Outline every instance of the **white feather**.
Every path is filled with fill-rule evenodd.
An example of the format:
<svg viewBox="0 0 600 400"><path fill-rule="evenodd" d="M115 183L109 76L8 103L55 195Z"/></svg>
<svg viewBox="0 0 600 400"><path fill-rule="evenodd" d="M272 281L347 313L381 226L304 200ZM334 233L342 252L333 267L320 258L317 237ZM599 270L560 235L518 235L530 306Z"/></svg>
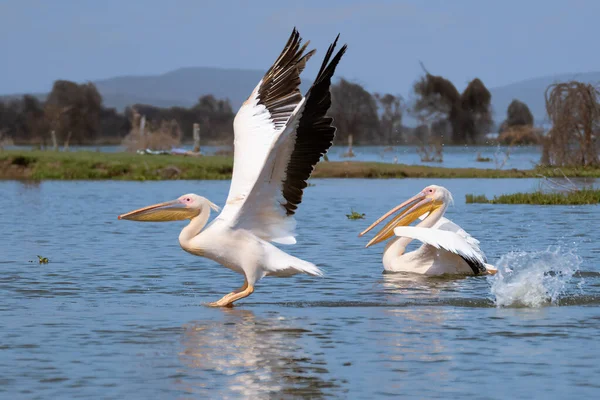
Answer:
<svg viewBox="0 0 600 400"><path fill-rule="evenodd" d="M444 230L453 232L461 236L470 244L478 249L480 241L473 237L461 227L455 223L451 220L445 217L441 217L432 227L432 229ZM420 216L419 219L423 220L430 214L427 213Z"/></svg>
<svg viewBox="0 0 600 400"><path fill-rule="evenodd" d="M294 218L286 215L282 205L285 201L282 194L282 186L285 179L286 168L294 147L296 130L305 102L304 98L296 107L285 127L279 131L274 131L274 125L269 118L263 119L268 112L262 105L255 111L243 109L251 104L244 105L236 117L235 131L236 139L236 156L234 163L238 162L237 153L251 153L257 150L255 155L240 156L241 166L246 162L253 165L254 169L244 169L234 170L230 192L226 205L219 217L230 222L232 227L249 230L262 239L284 244L296 244L295 233L296 222ZM252 147L242 148L249 142L244 138L251 137L270 137L270 144L265 140L258 142L252 141ZM241 179L252 180L252 186L246 181L240 183ZM247 127L257 122L252 131ZM244 122L244 118L250 118L250 122ZM256 175L257 164L261 167ZM255 158L262 158L259 164ZM248 161L251 157L255 157L253 161ZM263 133L269 131L269 136Z"/></svg>
<svg viewBox="0 0 600 400"><path fill-rule="evenodd" d="M233 220L253 187L261 171L271 147L279 133L276 129L269 112L264 105L258 104L258 91L262 83L262 79L245 103L240 108L234 120L234 161L231 185L224 209L219 218L226 220Z"/></svg>
<svg viewBox="0 0 600 400"><path fill-rule="evenodd" d="M436 248L445 250L464 257L476 259L482 263L486 262L478 246L474 246L463 236L453 231L430 228L425 228L406 226L393 228L396 236L410 238L418 240L425 244L432 246Z"/></svg>

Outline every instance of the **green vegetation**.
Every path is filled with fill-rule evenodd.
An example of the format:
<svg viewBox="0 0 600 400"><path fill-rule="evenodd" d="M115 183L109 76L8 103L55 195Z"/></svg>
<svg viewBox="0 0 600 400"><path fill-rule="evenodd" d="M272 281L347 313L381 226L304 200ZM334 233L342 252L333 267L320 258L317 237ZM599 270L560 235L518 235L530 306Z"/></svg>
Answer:
<svg viewBox="0 0 600 400"><path fill-rule="evenodd" d="M72 152L35 151L27 152L19 152L5 151L0 154L0 179L65 180L92 180L97 179L140 180L199 179L215 180L222 179L230 179L232 172L232 158L224 156L200 157L191 157L164 155L140 155L128 153Z"/></svg>
<svg viewBox="0 0 600 400"><path fill-rule="evenodd" d="M38 255L37 257L38 257L39 264L46 264L50 261L49 260L47 257L43 257Z"/></svg>
<svg viewBox="0 0 600 400"><path fill-rule="evenodd" d="M484 195L476 195L470 194L466 195L466 203L507 204L520 204L543 205L571 205L594 204L600 203L600 190L596 189L585 189L581 190L566 192L551 192L549 193L538 191L530 193L519 193L503 195L489 199Z"/></svg>
<svg viewBox="0 0 600 400"><path fill-rule="evenodd" d="M350 214L346 214L347 218L351 220L356 220L363 219L365 218L365 214L363 212L362 214L357 212L352 209Z"/></svg>
<svg viewBox="0 0 600 400"><path fill-rule="evenodd" d="M0 179L43 180L100 180L104 179L127 180L163 180L186 179L212 180L231 179L233 160L231 156L213 156L197 157L162 155L141 155L129 153L74 152L31 151L2 151L0 155ZM539 178L539 176L554 177L600 177L600 168L585 167L560 169L540 168L529 170L508 170L465 168L450 168L369 162L346 161L348 162L320 162L311 177L316 178Z"/></svg>
<svg viewBox="0 0 600 400"><path fill-rule="evenodd" d="M492 202L484 195L480 195L468 194L466 196L466 202L467 204L480 203L488 203Z"/></svg>
<svg viewBox="0 0 600 400"><path fill-rule="evenodd" d="M482 157L480 153L478 153L476 158L476 162L490 162L492 161L491 158L487 157Z"/></svg>
<svg viewBox="0 0 600 400"><path fill-rule="evenodd" d="M530 170L520 170L512 169L508 170L467 168L448 168L416 165L390 164L371 162L335 162L319 163L311 177L316 178L483 178L538 178L542 175L550 178L557 177L563 178L561 171L551 168L538 168ZM600 168L563 168L564 176L573 177L600 177Z"/></svg>

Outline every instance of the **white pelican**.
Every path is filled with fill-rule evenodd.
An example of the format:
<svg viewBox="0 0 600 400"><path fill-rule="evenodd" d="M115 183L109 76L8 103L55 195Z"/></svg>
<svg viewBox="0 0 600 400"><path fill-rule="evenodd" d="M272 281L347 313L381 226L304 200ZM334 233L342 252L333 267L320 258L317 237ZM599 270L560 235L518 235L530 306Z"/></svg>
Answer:
<svg viewBox="0 0 600 400"><path fill-rule="evenodd" d="M385 271L394 272L408 272L427 275L458 274L466 275L493 274L497 271L495 267L487 263L485 255L479 248L479 242L459 226L443 216L449 204L453 201L451 193L444 187L432 185L427 187L415 196L395 207L381 217L358 236L362 236L392 214L405 207L404 211L396 216L372 239L367 243L366 247L376 244L396 235L386 246L383 255L383 263ZM423 245L417 250L405 253L407 245L414 239L421 241ZM423 220L415 226L407 226L418 218Z"/></svg>
<svg viewBox="0 0 600 400"><path fill-rule="evenodd" d="M304 97L299 90L301 73L314 50L306 52L308 42L302 46L299 33L294 29L283 51L241 107L234 120L234 167L229 194L222 212L205 228L211 209L218 211L218 207L205 198L194 194L184 195L175 200L146 207L119 216L118 218L139 221L166 221L191 220L179 235L179 244L187 252L213 260L243 275L245 279L243 286L208 305L215 306L226 306L253 293L255 283L265 276L289 276L300 273L321 276L323 272L313 264L290 255L269 243L296 244L294 215L315 165L331 146L335 133L332 118L325 116L331 104L330 83L335 70L346 49L346 44L333 56L339 35L328 50L314 83Z"/></svg>

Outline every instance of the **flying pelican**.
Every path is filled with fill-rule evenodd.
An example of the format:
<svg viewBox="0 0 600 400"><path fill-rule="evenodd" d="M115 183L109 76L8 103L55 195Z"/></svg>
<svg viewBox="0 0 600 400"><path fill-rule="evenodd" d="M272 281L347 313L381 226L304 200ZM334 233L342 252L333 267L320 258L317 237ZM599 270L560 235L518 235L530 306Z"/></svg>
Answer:
<svg viewBox="0 0 600 400"><path fill-rule="evenodd" d="M383 263L385 271L394 272L408 272L429 275L456 274L466 275L495 274L498 270L493 266L488 264L485 255L479 248L479 242L459 226L443 216L449 204L453 202L451 192L442 186L432 185L425 188L421 192L387 212L359 235L363 235L394 213L404 208L406 209L390 221L367 243L366 247L379 243L395 235L397 236L386 245L383 256ZM415 251L405 253L407 245L414 239L421 241L423 245ZM422 221L415 226L407 226L418 218Z"/></svg>
<svg viewBox="0 0 600 400"><path fill-rule="evenodd" d="M315 81L304 97L299 90L301 73L315 50L307 51L308 42L302 46L299 32L295 28L280 55L240 108L234 120L234 164L230 190L223 211L206 227L211 210L219 211L218 207L207 199L195 194L184 195L175 200L146 207L122 215L118 218L139 221L170 221L191 220L179 234L179 243L184 250L192 254L209 258L244 276L244 285L209 305L225 307L253 293L255 283L265 276L290 276L300 273L321 276L323 272L314 264L289 255L270 243L296 244L294 215L315 165L331 146L336 129L326 114L331 104L330 85L335 69L346 50L346 44L333 56L339 35L329 47Z"/></svg>

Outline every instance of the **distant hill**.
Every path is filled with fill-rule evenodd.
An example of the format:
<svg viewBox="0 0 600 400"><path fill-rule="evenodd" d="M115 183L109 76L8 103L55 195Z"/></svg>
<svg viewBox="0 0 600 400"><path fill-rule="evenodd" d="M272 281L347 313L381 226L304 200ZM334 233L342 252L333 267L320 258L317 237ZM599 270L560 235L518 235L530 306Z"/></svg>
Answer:
<svg viewBox="0 0 600 400"><path fill-rule="evenodd" d="M139 76L123 76L93 81L103 98L104 105L122 110L127 106L138 103L163 107L178 106L190 106L196 103L199 97L205 94L211 94L218 98L229 98L235 111L238 109L261 79L266 71L258 70L213 68L207 67L191 67L189 68L182 68L159 75ZM311 82L304 80L301 86L303 91L308 90ZM0 96L4 98L20 97L21 93ZM48 94L36 93L34 95L43 100Z"/></svg>
<svg viewBox="0 0 600 400"><path fill-rule="evenodd" d="M505 119L508 106L512 100L516 98L528 105L534 117L536 123L541 123L546 119L545 100L544 96L546 88L553 83L574 80L591 83L600 83L600 72L590 72L588 73L570 73L541 77L522 81L499 87L489 88L492 95L492 104L494 112L494 120L499 124Z"/></svg>
<svg viewBox="0 0 600 400"><path fill-rule="evenodd" d="M143 76L124 76L95 81L98 89L103 97L105 106L112 107L122 110L128 105L139 103L163 107L176 106L192 106L202 94L212 94L218 98L229 98L236 111L262 77L265 71L259 70L214 68L206 67L192 67L178 69L161 75ZM541 77L522 81L499 87L491 88L493 109L495 122L499 124L504 120L507 108L511 101L516 98L528 104L537 123L542 123L546 119L544 95L547 86L555 82L575 79L587 82L600 82L600 72L572 73ZM311 82L304 79L302 86L303 93L308 90ZM406 117L405 124L412 126L417 121ZM35 94L43 100L47 94ZM11 95L3 97L12 97L17 95Z"/></svg>
<svg viewBox="0 0 600 400"><path fill-rule="evenodd" d="M164 107L173 106L192 106L202 94L212 94L218 98L229 98L234 109L238 108L248 96L262 77L265 71L254 70L196 67L194 68L182 68L161 75L149 76L127 76L111 78L94 82L103 97L105 105L122 109L131 104L141 103Z"/></svg>

